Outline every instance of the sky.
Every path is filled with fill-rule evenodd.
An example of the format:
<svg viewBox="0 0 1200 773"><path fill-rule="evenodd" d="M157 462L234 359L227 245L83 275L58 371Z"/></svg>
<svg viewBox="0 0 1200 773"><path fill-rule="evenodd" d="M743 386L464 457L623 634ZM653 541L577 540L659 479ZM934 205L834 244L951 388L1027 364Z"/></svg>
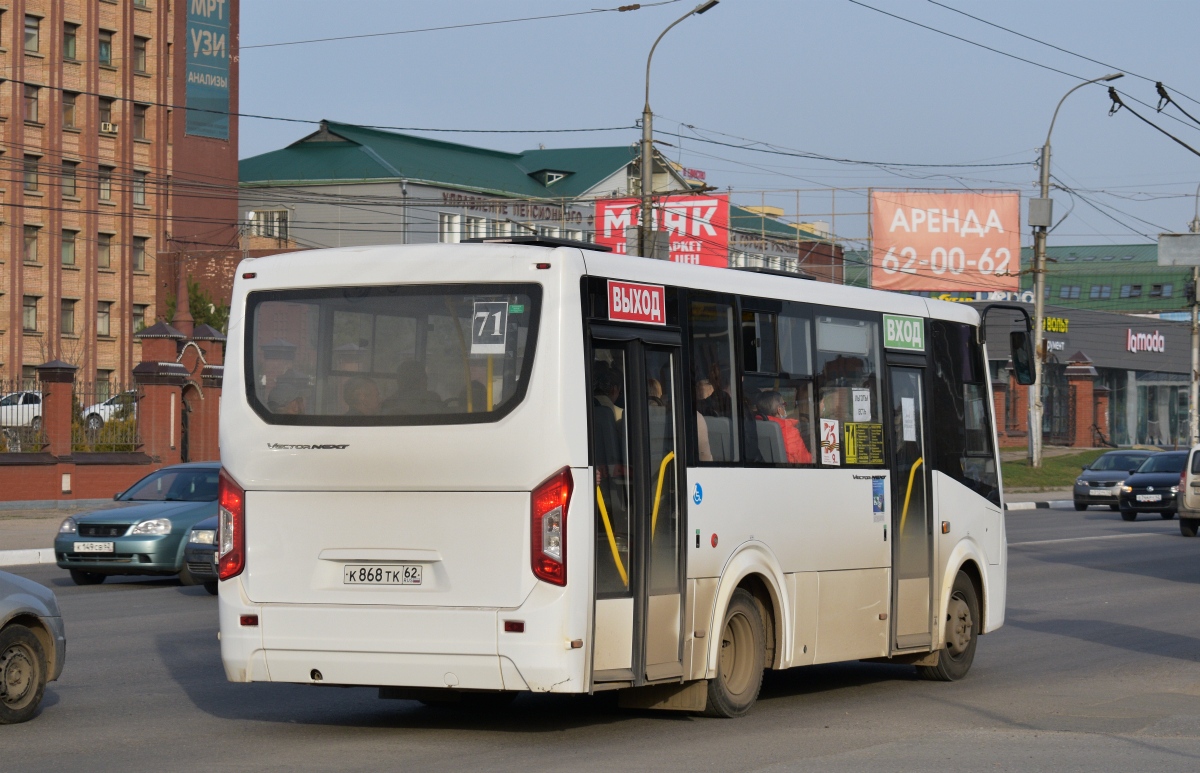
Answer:
<svg viewBox="0 0 1200 773"><path fill-rule="evenodd" d="M1178 109L1199 117L1200 77L1195 41L1200 25L1200 3L1183 0L1000 0L860 0L866 5L1032 62L1041 67L920 27L848 0L724 0L706 14L686 19L665 37L654 55L650 99L660 151L687 167L705 171L709 185L732 189L736 203L780 205L788 218L835 221L835 231L852 239L865 229L866 189L947 188L1038 190L1036 161L1058 99L1081 81L1121 70L1128 75L1115 83L1128 107L1200 152L1200 125ZM659 33L696 3L685 0L617 12L253 49L266 44L460 25L613 8L622 0L242 0L240 111L265 116L427 129L536 130L526 133L412 132L455 142L514 151L537 147L612 146L638 142L647 53ZM1049 236L1050 245L1146 243L1165 231L1184 231L1195 213L1200 157L1124 109L1110 118L1107 86L1089 85L1066 100L1053 129L1051 173L1069 191L1053 190L1056 220L1067 215ZM313 131L314 124L242 118L240 154L243 158L280 148ZM953 8L1096 61L1088 61L956 13ZM1156 114L1155 82L1162 81L1177 103ZM882 166L874 164L1011 164L1007 166ZM797 152L872 164L837 162L785 155ZM553 133L546 130L612 128L616 131ZM716 143L773 150L770 154Z"/></svg>

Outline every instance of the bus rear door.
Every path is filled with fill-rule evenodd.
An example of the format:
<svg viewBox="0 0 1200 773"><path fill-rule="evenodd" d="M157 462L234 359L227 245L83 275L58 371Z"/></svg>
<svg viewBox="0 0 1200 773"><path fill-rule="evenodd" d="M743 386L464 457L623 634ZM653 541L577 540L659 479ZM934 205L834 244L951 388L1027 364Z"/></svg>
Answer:
<svg viewBox="0 0 1200 773"><path fill-rule="evenodd" d="M590 410L591 458L595 472L594 511L595 567L594 681L639 684L682 676L683 544L685 508L681 506L682 438L682 389L678 333L594 326L590 345Z"/></svg>

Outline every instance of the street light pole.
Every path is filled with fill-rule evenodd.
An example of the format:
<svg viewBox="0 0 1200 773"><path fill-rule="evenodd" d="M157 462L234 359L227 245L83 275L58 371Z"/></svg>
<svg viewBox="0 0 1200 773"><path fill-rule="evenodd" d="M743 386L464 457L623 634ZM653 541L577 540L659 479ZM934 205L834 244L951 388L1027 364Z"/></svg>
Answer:
<svg viewBox="0 0 1200 773"><path fill-rule="evenodd" d="M642 135L640 159L641 175L641 212L638 235L639 253L646 258L651 245L652 221L652 189L653 183L652 164L653 154L652 141L652 113L649 100L651 63L654 52L658 44L671 29L691 16L705 13L717 4L720 0L706 0L669 25L657 38L651 48L647 60L645 86L645 101L642 119Z"/></svg>
<svg viewBox="0 0 1200 773"><path fill-rule="evenodd" d="M1042 419L1043 413L1042 386L1044 353L1043 344L1045 277L1045 257L1047 233L1050 224L1047 210L1045 223L1034 228L1034 322L1034 367L1035 381L1030 390L1029 428L1030 438L1030 467L1040 467L1042 463ZM1082 87L1095 83L1112 81L1122 77L1124 73L1114 73L1078 84L1067 92L1060 100L1054 112L1045 143L1042 148L1040 170L1040 198L1048 207L1050 184L1051 136L1059 110L1067 97Z"/></svg>
<svg viewBox="0 0 1200 773"><path fill-rule="evenodd" d="M1191 324L1191 373L1189 389L1189 445L1193 446L1200 442L1200 379L1200 305L1197 301L1197 296L1200 291L1200 267L1193 266L1192 273ZM1189 224L1189 231L1194 234L1200 234L1200 185L1198 185L1196 196L1196 213L1194 218Z"/></svg>

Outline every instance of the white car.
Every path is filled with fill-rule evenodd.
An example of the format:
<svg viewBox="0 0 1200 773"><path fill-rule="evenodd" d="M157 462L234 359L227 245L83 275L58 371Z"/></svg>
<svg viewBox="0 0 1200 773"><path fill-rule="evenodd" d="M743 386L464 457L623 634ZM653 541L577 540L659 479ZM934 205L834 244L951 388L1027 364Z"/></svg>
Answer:
<svg viewBox="0 0 1200 773"><path fill-rule="evenodd" d="M0 427L10 428L23 427L40 428L42 421L42 394L35 391L19 391L7 394L0 398Z"/></svg>
<svg viewBox="0 0 1200 773"><path fill-rule="evenodd" d="M137 393L133 390L128 390L120 393L102 402L87 406L82 411L87 429L94 431L99 430L108 421L115 417L136 416L136 405Z"/></svg>

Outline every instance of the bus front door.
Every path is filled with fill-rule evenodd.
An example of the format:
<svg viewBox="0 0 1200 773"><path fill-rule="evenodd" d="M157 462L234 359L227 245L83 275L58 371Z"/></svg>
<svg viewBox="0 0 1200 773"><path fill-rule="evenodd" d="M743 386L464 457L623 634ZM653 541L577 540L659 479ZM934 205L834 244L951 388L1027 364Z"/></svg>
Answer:
<svg viewBox="0 0 1200 773"><path fill-rule="evenodd" d="M606 340L597 337L592 340L590 371L590 415L594 490L595 602L593 636L593 679L598 682L625 682L635 685L682 676L683 536L680 473L682 469L680 349L670 338Z"/></svg>
<svg viewBox="0 0 1200 773"><path fill-rule="evenodd" d="M892 628L893 650L928 649L932 642L932 523L928 490L929 466L924 432L925 412L923 369L894 366L890 367L892 411L892 481L893 589Z"/></svg>

